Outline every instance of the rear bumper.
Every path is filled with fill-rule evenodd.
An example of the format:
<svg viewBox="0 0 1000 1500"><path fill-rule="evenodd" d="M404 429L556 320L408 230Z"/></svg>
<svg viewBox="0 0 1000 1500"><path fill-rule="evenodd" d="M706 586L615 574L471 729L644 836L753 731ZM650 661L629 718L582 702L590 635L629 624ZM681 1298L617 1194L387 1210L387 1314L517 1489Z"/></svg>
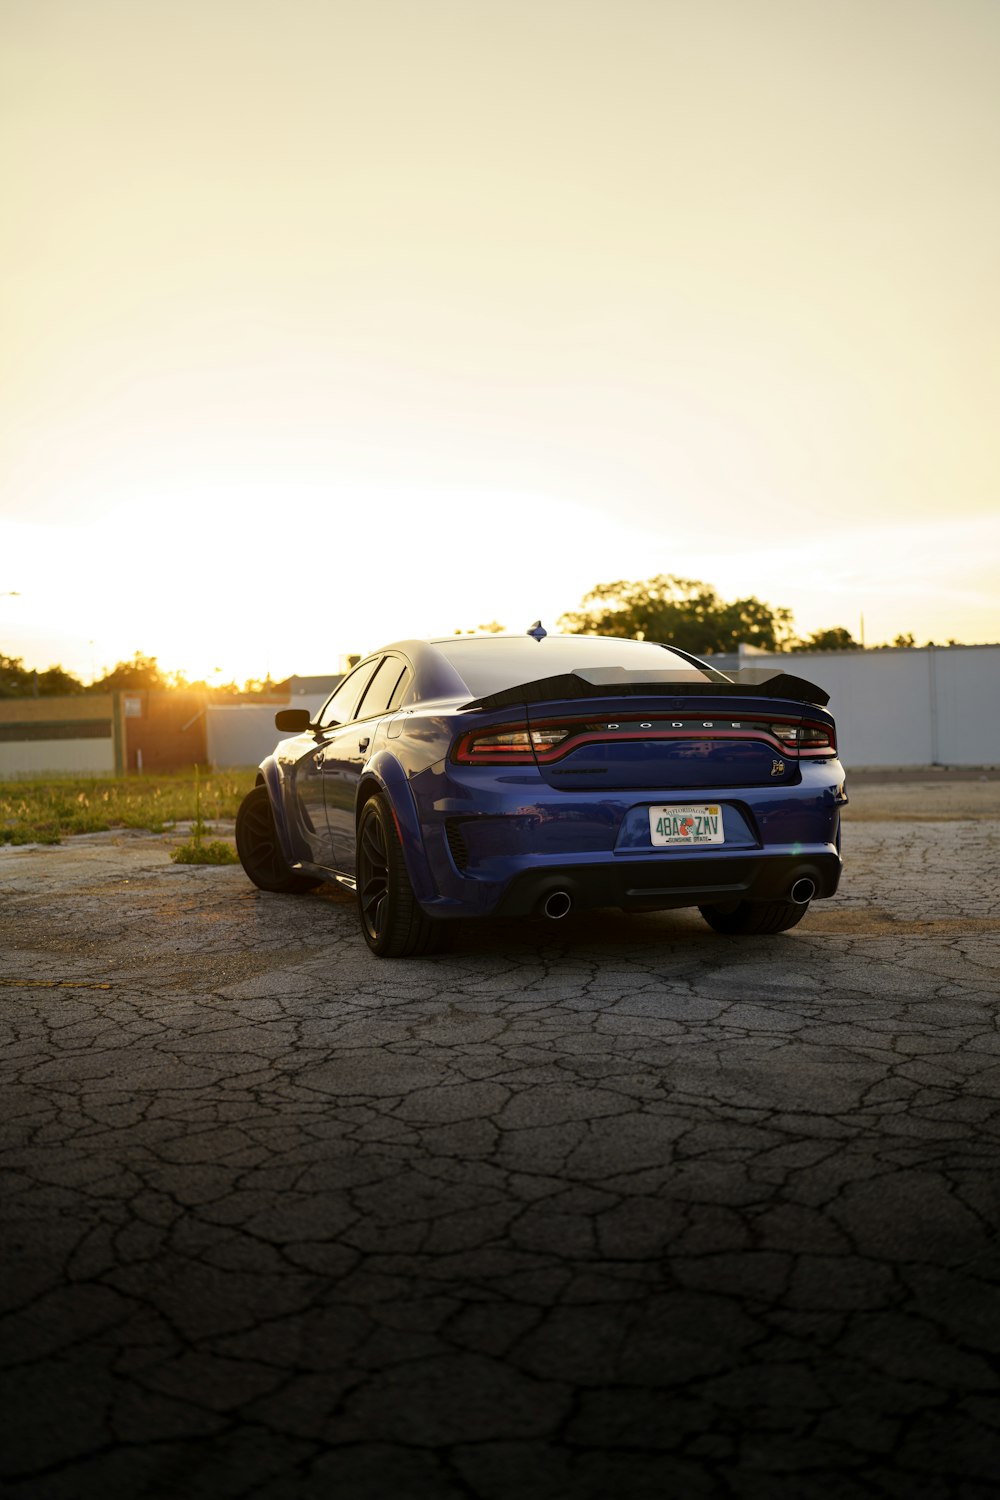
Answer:
<svg viewBox="0 0 1000 1500"><path fill-rule="evenodd" d="M835 895L843 863L833 847L818 850L777 853L754 851L698 856L692 854L605 864L570 865L524 870L510 881L495 911L500 916L519 916L538 912L546 898L557 891L565 892L577 909L611 906L635 910L667 909L743 900L789 900L792 886L804 877L814 882L816 899Z"/></svg>
<svg viewBox="0 0 1000 1500"><path fill-rule="evenodd" d="M417 899L428 914L440 917L523 915L539 909L546 896L561 889L580 908L610 906L628 909L684 907L734 901L787 899L796 879L812 879L817 899L834 895L840 878L840 805L844 800L842 767L835 761L802 766L801 781L794 786L671 791L553 792L532 768L510 770L503 776L466 775L447 764L411 781L420 824L427 883L413 879ZM722 803L726 834L725 847L663 850L650 845L649 806L665 802Z"/></svg>

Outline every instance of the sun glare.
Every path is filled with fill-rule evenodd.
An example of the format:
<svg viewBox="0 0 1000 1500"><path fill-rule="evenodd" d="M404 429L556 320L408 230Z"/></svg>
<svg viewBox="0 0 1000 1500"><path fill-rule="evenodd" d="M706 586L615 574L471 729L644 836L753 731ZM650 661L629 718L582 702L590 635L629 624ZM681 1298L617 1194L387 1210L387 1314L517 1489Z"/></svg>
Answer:
<svg viewBox="0 0 1000 1500"><path fill-rule="evenodd" d="M346 653L496 619L514 630L541 616L550 626L598 583L673 573L792 609L800 632L866 622L866 639L998 639L996 368L1000 7L924 6L920 25L900 28L889 7L773 6L575 6L569 32L540 6L493 7L457 26L452 4L368 6L309 6L305 30L272 6L174 7L166 29L144 8L97 0L87 7L14 5L4 93L7 125L4 337L0 349L6 420L0 452L0 651L89 675L140 650L189 676L210 680L325 672Z"/></svg>

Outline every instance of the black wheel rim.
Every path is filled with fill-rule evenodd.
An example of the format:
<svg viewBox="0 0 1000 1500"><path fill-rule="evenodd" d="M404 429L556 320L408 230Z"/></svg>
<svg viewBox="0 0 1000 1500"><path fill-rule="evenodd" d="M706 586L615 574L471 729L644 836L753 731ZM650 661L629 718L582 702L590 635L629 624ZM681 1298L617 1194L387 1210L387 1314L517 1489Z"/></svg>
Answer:
<svg viewBox="0 0 1000 1500"><path fill-rule="evenodd" d="M358 858L358 881L359 903L363 922L370 938L376 942L383 932L388 894L388 867L387 846L384 828L377 813L372 812L363 819L360 834L360 844Z"/></svg>
<svg viewBox="0 0 1000 1500"><path fill-rule="evenodd" d="M280 882L287 874L287 868L278 846L274 824L269 802L261 799L256 801L246 810L242 822L242 836L243 851L255 874L271 883Z"/></svg>

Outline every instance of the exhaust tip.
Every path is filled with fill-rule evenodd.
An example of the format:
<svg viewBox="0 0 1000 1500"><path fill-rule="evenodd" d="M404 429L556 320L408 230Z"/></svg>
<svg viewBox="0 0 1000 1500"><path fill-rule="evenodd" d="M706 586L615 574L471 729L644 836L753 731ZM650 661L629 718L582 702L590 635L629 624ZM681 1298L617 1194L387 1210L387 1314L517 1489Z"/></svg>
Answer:
<svg viewBox="0 0 1000 1500"><path fill-rule="evenodd" d="M790 898L795 904L802 905L808 904L814 896L816 891L816 885L814 880L808 877L801 877L794 882L790 890Z"/></svg>
<svg viewBox="0 0 1000 1500"><path fill-rule="evenodd" d="M568 914L572 905L572 899L566 891L560 890L550 893L545 899L542 906L542 911L547 918L554 920L560 919Z"/></svg>

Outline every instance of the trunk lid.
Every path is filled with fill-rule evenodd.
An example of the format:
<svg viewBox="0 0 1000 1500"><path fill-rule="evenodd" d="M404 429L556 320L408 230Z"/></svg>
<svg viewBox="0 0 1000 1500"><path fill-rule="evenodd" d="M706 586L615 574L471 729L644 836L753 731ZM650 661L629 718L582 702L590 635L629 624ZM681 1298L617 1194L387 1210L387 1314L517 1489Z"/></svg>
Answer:
<svg viewBox="0 0 1000 1500"><path fill-rule="evenodd" d="M708 695L667 697L650 695L527 704L526 712L538 770L550 787L573 791L597 789L648 789L660 794L724 788L791 785L800 782L800 739L807 726L829 727L832 756L833 722L829 715L802 702L755 696Z"/></svg>

